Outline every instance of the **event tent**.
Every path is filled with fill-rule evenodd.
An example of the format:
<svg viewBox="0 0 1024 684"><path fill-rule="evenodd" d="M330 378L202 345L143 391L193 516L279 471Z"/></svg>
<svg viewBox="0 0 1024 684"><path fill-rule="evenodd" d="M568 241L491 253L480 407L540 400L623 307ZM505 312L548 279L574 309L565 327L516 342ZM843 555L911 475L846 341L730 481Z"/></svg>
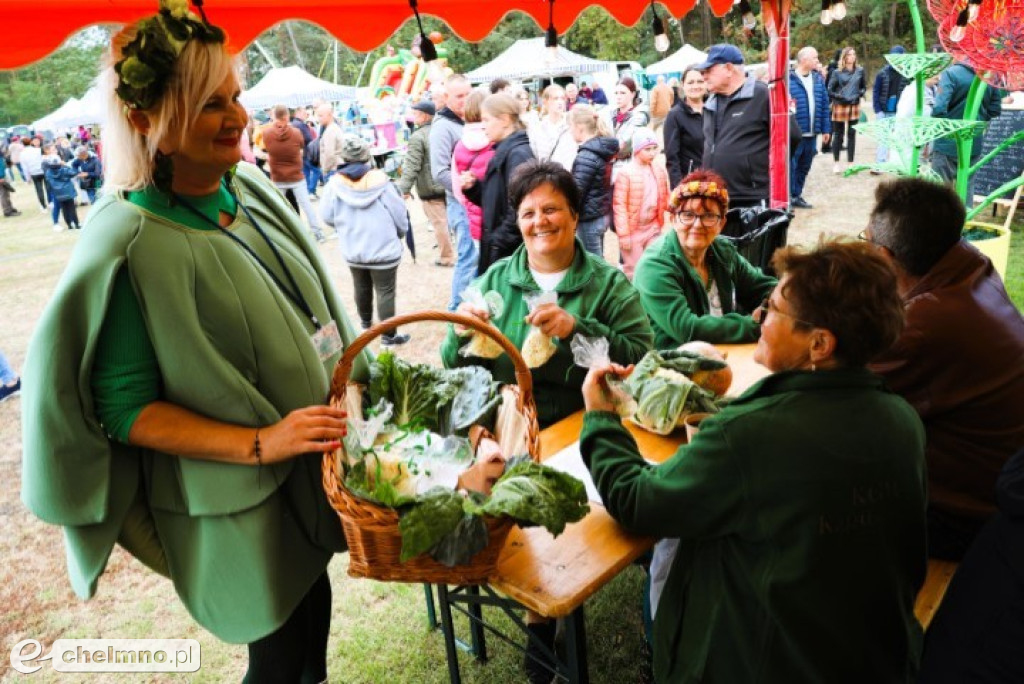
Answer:
<svg viewBox="0 0 1024 684"><path fill-rule="evenodd" d="M248 110L262 110L278 104L283 104L292 107L309 105L317 99L329 102L355 99L356 91L355 87L335 84L315 77L298 66L272 68L256 85L242 93L240 100Z"/></svg>
<svg viewBox="0 0 1024 684"><path fill-rule="evenodd" d="M667 75L678 76L689 66L704 62L708 55L688 43L671 55L646 67L644 71L648 76Z"/></svg>
<svg viewBox="0 0 1024 684"><path fill-rule="evenodd" d="M79 99L72 97L54 111L42 117L30 125L34 131L51 130L58 128L65 127L63 120L70 115L73 110L78 106Z"/></svg>
<svg viewBox="0 0 1024 684"><path fill-rule="evenodd" d="M530 78L564 76L607 70L607 63L581 55L559 46L557 59L549 59L543 36L517 41L493 60L467 73L466 76L473 82L486 82L499 78L510 80L518 80Z"/></svg>

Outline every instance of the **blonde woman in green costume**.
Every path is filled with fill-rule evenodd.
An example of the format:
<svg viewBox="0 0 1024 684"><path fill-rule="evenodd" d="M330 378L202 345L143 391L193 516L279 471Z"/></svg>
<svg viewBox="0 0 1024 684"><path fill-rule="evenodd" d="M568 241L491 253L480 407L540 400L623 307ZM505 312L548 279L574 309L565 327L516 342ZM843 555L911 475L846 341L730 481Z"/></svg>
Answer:
<svg viewBox="0 0 1024 684"><path fill-rule="evenodd" d="M248 682L319 682L325 680L331 592L326 567L333 553L344 550L344 536L320 486L320 452L336 447L345 432L345 412L325 406L332 367L354 334L317 252L288 204L259 171L240 162L239 140L248 118L238 102L240 89L222 32L177 0L155 16L125 29L113 39L110 64L103 76L111 107L103 141L108 153L105 195L92 210L82 237L31 342L24 375L24 502L39 518L64 527L72 586L81 597L91 596L115 542L171 580L186 607L199 623L224 641L249 644ZM366 358L358 362L356 376L366 376Z"/></svg>

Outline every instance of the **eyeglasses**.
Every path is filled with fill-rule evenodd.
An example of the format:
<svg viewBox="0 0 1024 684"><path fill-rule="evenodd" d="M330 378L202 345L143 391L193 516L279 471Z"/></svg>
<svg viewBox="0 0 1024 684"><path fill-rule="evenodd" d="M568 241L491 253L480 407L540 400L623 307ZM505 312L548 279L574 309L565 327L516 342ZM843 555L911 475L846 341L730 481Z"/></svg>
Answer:
<svg viewBox="0 0 1024 684"><path fill-rule="evenodd" d="M877 247L883 247L886 246L869 236L866 229L857 234L857 238L870 244Z"/></svg>
<svg viewBox="0 0 1024 684"><path fill-rule="evenodd" d="M769 312L784 316L796 322L812 328L819 327L808 321L801 319L782 311L772 304L770 298L765 298L758 307L755 308L752 314L754 321L759 325L763 325L766 317Z"/></svg>
<svg viewBox="0 0 1024 684"><path fill-rule="evenodd" d="M677 214L678 219L685 224L692 224L698 217L703 227L713 227L722 219L721 215L712 213L697 214L689 211L684 211Z"/></svg>

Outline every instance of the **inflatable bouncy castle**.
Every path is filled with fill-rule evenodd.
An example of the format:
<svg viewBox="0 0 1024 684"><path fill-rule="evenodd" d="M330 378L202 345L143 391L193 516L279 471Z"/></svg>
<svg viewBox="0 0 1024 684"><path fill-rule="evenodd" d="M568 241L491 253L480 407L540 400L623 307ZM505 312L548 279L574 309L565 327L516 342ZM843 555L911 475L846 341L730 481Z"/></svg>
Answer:
<svg viewBox="0 0 1024 684"><path fill-rule="evenodd" d="M421 59L418 44L414 43L411 49L403 49L396 52L389 46L388 55L377 60L372 67L369 85L375 97L379 98L388 93L418 101L434 81L442 81L452 72L447 66L447 49L439 45L444 39L440 33L435 31L428 36L435 45L438 56L434 63L428 64Z"/></svg>

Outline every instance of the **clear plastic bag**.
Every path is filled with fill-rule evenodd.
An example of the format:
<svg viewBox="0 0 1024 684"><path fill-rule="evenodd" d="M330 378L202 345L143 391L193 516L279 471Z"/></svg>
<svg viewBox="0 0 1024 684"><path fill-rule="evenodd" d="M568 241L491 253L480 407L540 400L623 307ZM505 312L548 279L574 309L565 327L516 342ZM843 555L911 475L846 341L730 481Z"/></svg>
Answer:
<svg viewBox="0 0 1024 684"><path fill-rule="evenodd" d="M492 338L482 333L468 329L464 334L472 336L471 340L459 350L459 354L466 357L474 357L488 359L498 358L503 352L501 346ZM492 320L502 315L504 308L504 303L500 293L492 290L485 294L478 288L473 285L465 289L461 296L463 301L488 312Z"/></svg>
<svg viewBox="0 0 1024 684"><path fill-rule="evenodd" d="M539 328L531 326L523 343L521 352L524 360L528 368L537 368L544 365L555 353L557 349L552 339L541 332ZM557 304L557 293L553 291L547 291L536 293L529 293L524 296L529 312L532 313L542 306L548 304Z"/></svg>
<svg viewBox="0 0 1024 684"><path fill-rule="evenodd" d="M575 364L581 367L589 369L606 366L612 362L610 358L610 342L605 338L590 338L576 333L570 344ZM609 375L605 377L605 383L618 413L621 417L631 417L635 413L637 406L624 381L620 378Z"/></svg>

